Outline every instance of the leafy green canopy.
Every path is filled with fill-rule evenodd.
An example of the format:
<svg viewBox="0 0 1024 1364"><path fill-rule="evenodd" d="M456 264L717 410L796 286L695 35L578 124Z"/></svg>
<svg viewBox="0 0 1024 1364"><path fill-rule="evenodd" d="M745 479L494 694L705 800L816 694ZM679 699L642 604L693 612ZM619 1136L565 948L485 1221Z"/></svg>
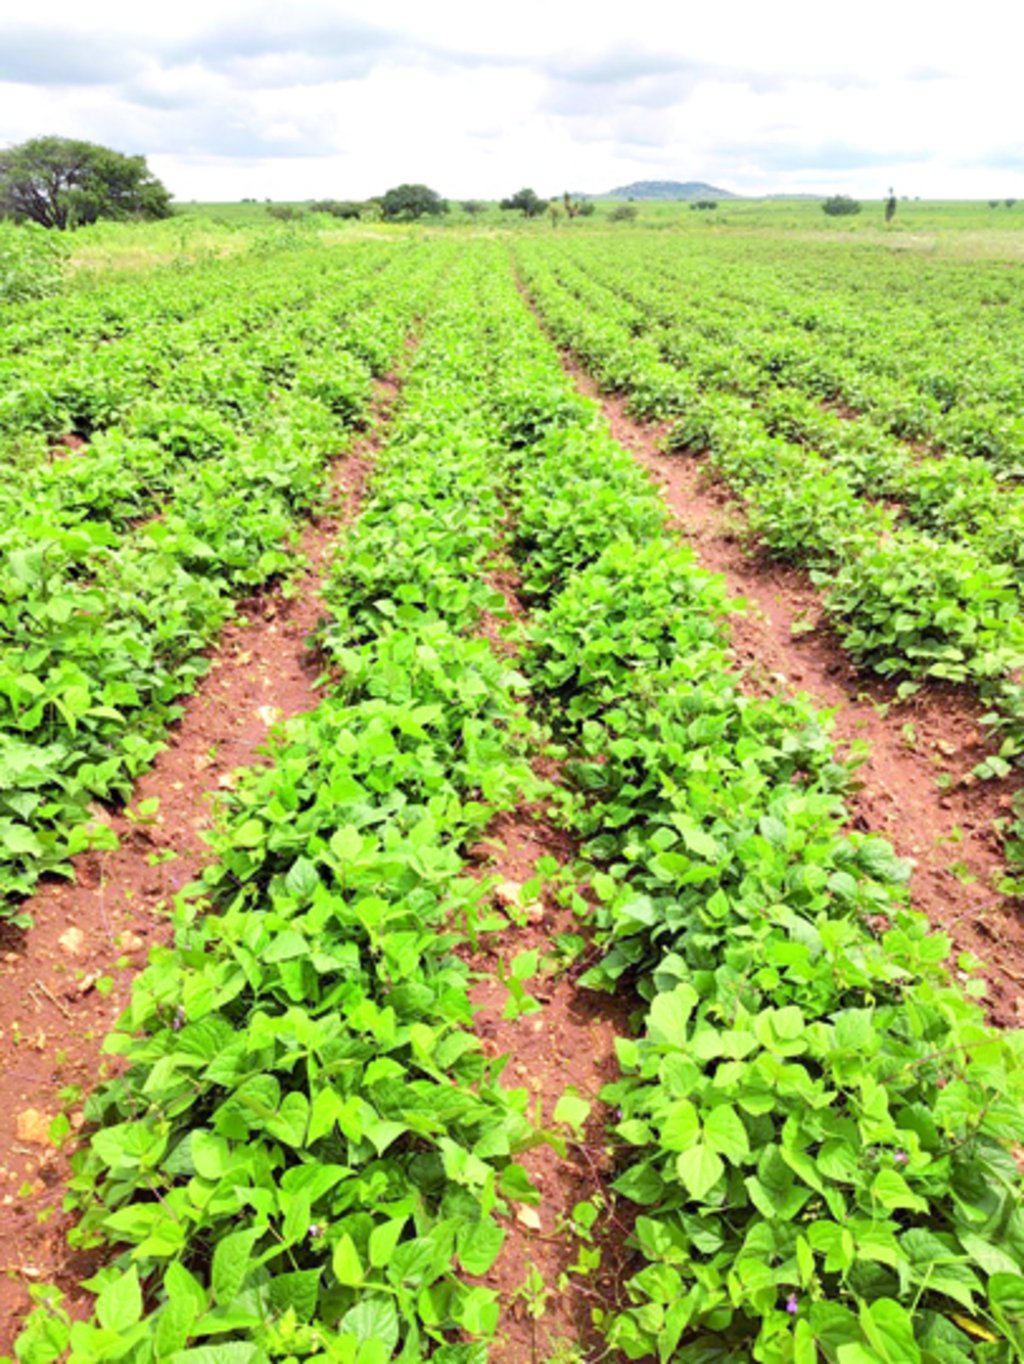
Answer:
<svg viewBox="0 0 1024 1364"><path fill-rule="evenodd" d="M413 220L423 216L438 216L448 212L448 204L440 195L425 185L404 183L387 191L381 199L381 213L383 218L395 220Z"/></svg>
<svg viewBox="0 0 1024 1364"><path fill-rule="evenodd" d="M60 241L31 224L18 225L0 222L0 302L14 302L45 297L54 293L61 285L64 254Z"/></svg>
<svg viewBox="0 0 1024 1364"><path fill-rule="evenodd" d="M532 188L524 188L500 202L500 209L507 211L521 211L525 217L536 217L543 213L549 201L540 198Z"/></svg>
<svg viewBox="0 0 1024 1364"><path fill-rule="evenodd" d="M849 196L837 194L826 199L822 205L823 212L828 216L852 216L861 212L861 204Z"/></svg>
<svg viewBox="0 0 1024 1364"><path fill-rule="evenodd" d="M143 156L129 156L90 142L47 135L27 141L0 154L0 211L17 219L30 219L45 227L64 230L106 218L123 219L135 217L153 219L171 216L170 193L148 168Z"/></svg>

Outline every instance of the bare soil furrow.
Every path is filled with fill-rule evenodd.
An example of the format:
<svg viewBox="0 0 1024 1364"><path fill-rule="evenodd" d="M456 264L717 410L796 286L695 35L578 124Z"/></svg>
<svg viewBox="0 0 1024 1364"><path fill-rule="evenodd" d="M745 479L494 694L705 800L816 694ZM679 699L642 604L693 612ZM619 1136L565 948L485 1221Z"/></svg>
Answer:
<svg viewBox="0 0 1024 1364"><path fill-rule="evenodd" d="M546 894L510 910L525 920L492 938L469 961L480 976L470 992L476 1012L474 1025L488 1055L509 1057L502 1083L529 1091L531 1118L546 1129L555 1130L553 1115L558 1100L569 1086L593 1107L577 1140L563 1126L558 1129L566 1141L564 1155L551 1145L540 1145L518 1157L541 1196L536 1208L522 1207L507 1224L507 1236L501 1254L484 1281L499 1292L502 1308L499 1336L489 1355L494 1364L542 1364L562 1343L597 1352L601 1342L591 1323L591 1309L615 1299L616 1267L606 1255L599 1272L590 1278L569 1273L580 1251L569 1225L575 1203L596 1197L606 1199L610 1163L603 1134L608 1115L599 1098L601 1086L616 1077L614 1038L628 1030L628 1007L623 1001L579 990L572 973L542 974L526 982L526 989L539 1005L539 1010L511 1019L504 1016L509 993L499 978L518 954L537 951L541 961L554 958L556 935L581 931L574 913ZM575 854L571 839L548 823L540 810L523 809L497 819L474 852L482 873L501 877L498 898L508 904L532 877L538 858L555 857L564 866Z"/></svg>
<svg viewBox="0 0 1024 1364"><path fill-rule="evenodd" d="M118 833L119 845L114 851L86 853L76 859L73 880L45 882L27 906L33 927L20 934L7 927L0 942L0 1337L0 1349L8 1349L28 1302L26 1289L32 1282L55 1282L73 1298L89 1271L88 1256L67 1249L68 1216L59 1212L77 1128L82 1123L78 1099L114 1068L101 1054L104 1036L127 1003L133 978L145 964L150 949L170 937L168 911L177 892L196 876L210 855L203 834L209 829L218 793L231 786L235 769L257 763L274 724L316 706L322 663L307 643L323 612L319 593L339 531L358 513L362 491L398 386L391 377L378 382L370 431L330 467L330 510L304 528L298 544L309 568L294 580L243 603L213 649L209 671L190 698L150 771L141 777L125 811L96 813ZM66 1110L72 1129L62 1150L50 1139L50 1122ZM151 815L145 802L159 802Z"/></svg>
<svg viewBox="0 0 1024 1364"><path fill-rule="evenodd" d="M663 428L630 418L623 398L605 395L571 356L564 361L580 392L600 401L614 437L638 459L659 486L682 536L693 546L702 565L723 575L730 593L745 599L753 609L733 619L730 629L735 654L752 686L808 693L817 705L835 712L834 735L845 749L869 745L850 804L854 828L882 833L914 866L911 882L912 901L935 925L947 931L958 950L972 952L983 961L992 1020L1011 1027L1024 1023L1024 922L1017 902L995 889L1006 871L998 825L1010 816L1013 794L1022 784L1019 775L1001 782L976 780L971 769L993 750L980 726L981 704L969 689L930 683L904 702L897 701L896 686L859 674L825 621L820 594L803 571L775 562L751 540L740 505L715 483L702 459L665 454L660 447Z"/></svg>
<svg viewBox="0 0 1024 1364"><path fill-rule="evenodd" d="M588 935L576 913L547 888L532 896L527 889L544 857L571 868L579 853L572 835L557 826L543 805L526 805L495 817L469 855L475 875L499 879L494 901L511 922L499 934L488 934L465 959L478 977L470 991L475 1012L474 1027L488 1056L509 1058L501 1080L509 1089L527 1089L531 1120L564 1139L564 1150L543 1143L517 1157L541 1195L537 1207L522 1207L505 1223L507 1236L498 1260L482 1281L500 1294L501 1314L498 1335L488 1354L492 1364L541 1364L571 1346L588 1358L600 1358L603 1343L592 1323L592 1309L617 1300L629 1254L625 1247L627 1228L615 1229L613 1199L609 1189L611 1162L605 1132L610 1114L599 1097L602 1086L616 1077L615 1037L627 1033L631 1000L581 990L575 982L584 966L557 966L559 934ZM574 1205L589 1198L612 1210L596 1229L602 1264L593 1274L572 1273L581 1247L570 1226ZM536 951L542 969L524 985L539 1007L534 1011L506 1018L509 990L502 980L516 956ZM568 1088L592 1106L579 1133L554 1123L555 1106ZM519 621L527 614L516 594L518 574L508 566L493 569L488 580L504 595L507 615ZM517 647L508 629L490 617L481 622L481 632L502 654L515 654ZM539 756L533 764L538 774L558 783L558 770L550 760Z"/></svg>

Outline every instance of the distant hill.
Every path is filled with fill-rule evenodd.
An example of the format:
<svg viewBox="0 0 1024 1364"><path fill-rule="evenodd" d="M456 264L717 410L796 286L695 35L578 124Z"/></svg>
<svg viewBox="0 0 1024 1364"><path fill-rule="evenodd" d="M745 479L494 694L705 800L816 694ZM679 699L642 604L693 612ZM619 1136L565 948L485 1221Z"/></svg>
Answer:
<svg viewBox="0 0 1024 1364"><path fill-rule="evenodd" d="M705 198L730 199L740 197L730 192L702 182L652 181L638 181L595 197L601 198L672 201L688 201Z"/></svg>

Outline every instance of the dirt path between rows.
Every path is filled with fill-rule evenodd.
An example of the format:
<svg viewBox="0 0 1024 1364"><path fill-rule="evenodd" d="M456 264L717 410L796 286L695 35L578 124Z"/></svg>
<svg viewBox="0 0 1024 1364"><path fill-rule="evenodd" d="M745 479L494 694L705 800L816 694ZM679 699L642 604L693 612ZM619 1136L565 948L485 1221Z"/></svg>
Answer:
<svg viewBox="0 0 1024 1364"><path fill-rule="evenodd" d="M592 1310L618 1301L631 1256L624 1243L629 1230L616 1225L606 1130L611 1114L599 1097L602 1086L616 1078L615 1037L629 1034L631 999L582 990L576 982L584 967L582 956L569 964L558 953L560 935L574 935L586 942L590 935L574 911L547 886L534 895L528 889L541 858L553 859L561 868L572 866L579 854L574 837L556 824L545 805L524 805L495 817L468 856L475 875L499 879L494 901L510 921L500 932L485 934L476 950L461 953L477 977L470 991L475 1029L487 1056L509 1058L501 1079L506 1088L528 1090L530 1119L564 1138L564 1151L545 1143L517 1156L540 1195L537 1206L520 1205L505 1222L506 1238L498 1259L481 1281L500 1295L499 1331L487 1354L491 1364L544 1364L552 1358L599 1359L605 1346L592 1321ZM569 1225L575 1204L592 1198L605 1210L593 1228L601 1264L587 1273L571 1272L582 1247ZM524 983L535 1004L516 1017L505 1017L510 994L503 981L517 955L536 952L540 970ZM507 616L520 623L528 613L517 595L519 573L507 564L489 574L490 584L503 594ZM520 645L499 619L486 616L479 629L496 653L514 661ZM554 1122L555 1107L568 1089L591 1106L585 1121L575 1130ZM558 768L539 754L533 763L538 775L559 784Z"/></svg>
<svg viewBox="0 0 1024 1364"><path fill-rule="evenodd" d="M605 395L570 355L562 360L580 392L599 401L614 437L648 470L671 510L674 525L695 550L702 565L722 575L731 594L745 598L752 609L729 624L734 652L750 683L765 691L807 692L818 707L835 711L834 734L842 750L867 741L869 752L858 774L858 789L848 800L854 828L884 834L900 855L914 861L911 890L914 905L951 936L956 948L980 957L988 987L986 1002L992 1020L1004 1026L1024 1025L1024 915L1019 904L995 889L1006 870L1001 841L993 822L1010 817L1013 795L1024 783L1019 775L1001 782L978 782L970 770L992 750L980 726L980 704L967 689L931 684L903 703L896 702L896 687L859 674L824 619L821 598L805 572L774 562L749 539L741 504L730 498L702 459L662 453L662 428L630 418L623 397Z"/></svg>
<svg viewBox="0 0 1024 1364"><path fill-rule="evenodd" d="M493 1364L543 1364L561 1348L573 1347L596 1359L603 1344L591 1321L592 1309L616 1301L622 1269L614 1255L603 1246L601 1267L591 1276L569 1273L581 1249L569 1225L575 1204L596 1197L603 1207L607 1202L611 1162L604 1133L610 1114L599 1099L600 1087L616 1078L615 1036L628 1034L628 1001L579 989L574 970L546 973L545 962L555 963L557 935L582 933L575 913L546 892L531 900L521 893L541 857L553 857L562 865L571 864L575 852L571 838L548 823L542 810L526 808L496 819L474 851L483 873L501 877L498 898L519 921L491 938L469 960L479 977L470 992L475 1012L474 1026L487 1055L510 1057L501 1082L507 1087L528 1089L530 1117L548 1130L558 1130L566 1142L564 1154L545 1143L517 1157L541 1195L537 1206L520 1205L514 1218L506 1220L507 1237L498 1260L482 1281L499 1293L501 1308L499 1333L487 1356ZM539 1007L514 1019L503 1016L510 992L499 978L518 954L538 952L540 971L524 985ZM575 1132L553 1122L556 1104L568 1088L591 1106L582 1130Z"/></svg>
<svg viewBox="0 0 1024 1364"><path fill-rule="evenodd" d="M150 948L171 938L167 912L176 892L195 877L210 856L203 835L210 826L217 793L232 785L232 772L257 762L273 724L317 706L320 662L307 643L323 612L320 592L340 530L358 514L363 488L399 389L396 377L378 380L368 433L330 467L331 507L302 530L298 545L310 567L291 584L243 602L212 653L211 665L150 771L139 779L129 809L154 798L160 805L151 821L139 822L120 812L103 816L121 840L116 851L86 853L75 860L75 880L46 882L25 906L34 924L25 934L3 929L0 945L0 1351L9 1349L28 1304L27 1286L35 1282L56 1283L84 1308L92 1300L77 1287L93 1266L87 1254L70 1251L65 1241L71 1218L60 1211L74 1129L81 1125L80 1103L71 1086L86 1095L110 1070L102 1055L103 1039L128 1001L133 978L145 964ZM49 1138L50 1121L64 1108L71 1118L72 1138L62 1152Z"/></svg>

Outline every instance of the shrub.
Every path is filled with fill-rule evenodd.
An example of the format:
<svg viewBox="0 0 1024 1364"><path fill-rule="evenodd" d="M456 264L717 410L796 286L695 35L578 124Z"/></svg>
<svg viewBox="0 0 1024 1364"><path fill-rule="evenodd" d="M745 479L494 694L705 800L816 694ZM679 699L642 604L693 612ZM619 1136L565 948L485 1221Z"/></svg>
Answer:
<svg viewBox="0 0 1024 1364"><path fill-rule="evenodd" d="M829 216L852 216L861 212L862 205L850 196L837 194L830 197L823 202L822 207L824 213Z"/></svg>
<svg viewBox="0 0 1024 1364"><path fill-rule="evenodd" d="M66 252L61 240L44 229L28 223L22 224L0 221L0 301L9 302L47 296L57 291L61 284L63 264Z"/></svg>
<svg viewBox="0 0 1024 1364"><path fill-rule="evenodd" d="M515 194L501 201L500 208L506 211L521 211L525 217L539 217L545 210L549 201L539 198L532 188L523 188Z"/></svg>
<svg viewBox="0 0 1024 1364"><path fill-rule="evenodd" d="M340 201L331 199L310 202L309 209L310 213L323 213L339 219L358 219L362 216L363 205L355 201Z"/></svg>
<svg viewBox="0 0 1024 1364"><path fill-rule="evenodd" d="M632 221L636 219L638 214L636 207L631 204L619 204L610 211L609 216L609 221L616 222L621 222Z"/></svg>

